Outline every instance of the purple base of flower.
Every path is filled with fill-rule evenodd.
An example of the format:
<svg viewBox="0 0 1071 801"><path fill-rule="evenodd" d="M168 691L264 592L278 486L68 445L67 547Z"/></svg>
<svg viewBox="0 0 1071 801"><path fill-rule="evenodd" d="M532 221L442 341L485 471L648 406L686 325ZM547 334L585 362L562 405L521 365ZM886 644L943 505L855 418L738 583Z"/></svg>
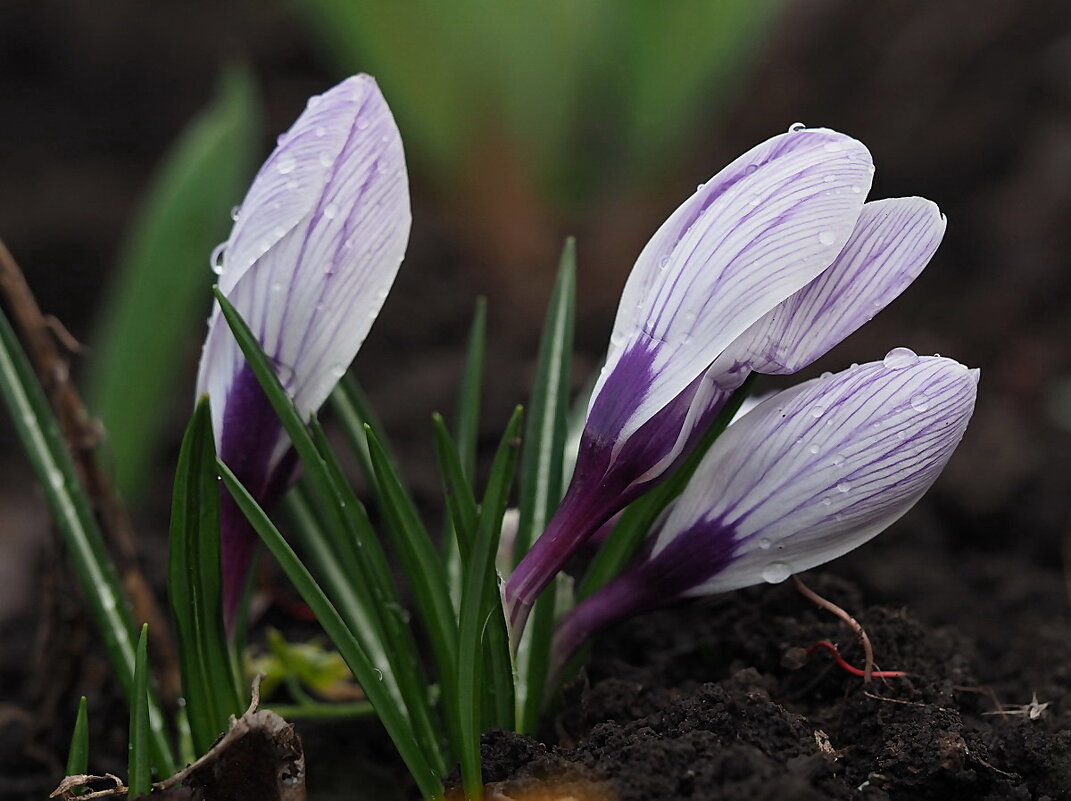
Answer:
<svg viewBox="0 0 1071 801"><path fill-rule="evenodd" d="M570 612L558 627L553 647L552 666L554 672L560 671L571 657L591 636L617 621L670 603L724 569L733 559L737 544L734 529L717 520L700 522L677 537L653 558L642 559Z"/></svg>
<svg viewBox="0 0 1071 801"><path fill-rule="evenodd" d="M246 364L236 378L227 396L222 429L223 435L219 455L260 505L266 507L277 501L290 485L296 466L296 455L291 448L272 465L272 459L285 435L282 426L250 368ZM221 490L221 561L223 617L228 632L232 631L256 547L258 536L226 490Z"/></svg>

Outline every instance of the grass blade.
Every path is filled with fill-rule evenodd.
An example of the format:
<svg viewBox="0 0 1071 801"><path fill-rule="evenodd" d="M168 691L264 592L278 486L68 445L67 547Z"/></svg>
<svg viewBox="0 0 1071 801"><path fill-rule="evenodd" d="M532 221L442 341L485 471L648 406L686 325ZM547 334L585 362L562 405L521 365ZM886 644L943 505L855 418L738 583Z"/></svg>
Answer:
<svg viewBox="0 0 1071 801"><path fill-rule="evenodd" d="M752 373L734 393L691 452L672 475L626 508L617 524L594 559L577 590L577 603L587 597L610 581L627 565L658 518L666 508L684 489L705 454L729 424L750 392L754 377Z"/></svg>
<svg viewBox="0 0 1071 801"><path fill-rule="evenodd" d="M480 746L481 703L485 646L484 633L492 614L502 615L494 563L502 521L508 501L520 444L521 412L519 407L511 418L496 454L481 508L471 554L465 572L461 603L457 677L457 700L461 718L460 753L462 780L467 799L477 801L483 798Z"/></svg>
<svg viewBox="0 0 1071 801"><path fill-rule="evenodd" d="M174 367L189 344L189 336L203 316L203 286L207 268L205 255L226 235L229 209L240 200L253 171L260 142L260 111L254 79L246 68L231 68L223 74L215 100L190 123L170 151L142 202L141 213L130 232L118 268L97 321L90 378L90 405L105 423L121 495L130 503L140 497L167 414L160 412L174 407ZM137 381L131 381L131 365L137 364Z"/></svg>
<svg viewBox="0 0 1071 801"><path fill-rule="evenodd" d="M425 798L437 799L442 797L443 789L439 774L426 759L414 736L412 726L382 682L381 673L368 657L334 606L271 521L226 465L218 462L225 486L306 603L311 608L327 634L359 682Z"/></svg>
<svg viewBox="0 0 1071 801"><path fill-rule="evenodd" d="M46 398L5 316L0 312L0 390L39 483L43 489L53 519L62 534L80 585L112 666L128 699L132 698L135 655L132 623L126 597L122 594L114 565L107 552L59 427ZM158 703L153 694L150 698L150 722L153 759L161 774L171 775L176 767Z"/></svg>
<svg viewBox="0 0 1071 801"><path fill-rule="evenodd" d="M471 485L467 479L457 450L441 415L435 413L433 417L436 456L451 523L457 542L457 548L463 563L467 561L478 518L478 511Z"/></svg>
<svg viewBox="0 0 1071 801"><path fill-rule="evenodd" d="M169 593L176 626L186 709L196 754L205 754L218 736L226 731L230 715L242 715L243 708L234 681L235 674L222 622L219 503L219 487L209 401L204 397L198 403L182 443L175 479L170 532Z"/></svg>
<svg viewBox="0 0 1071 801"><path fill-rule="evenodd" d="M535 539L545 528L560 501L562 493L564 450L568 434L569 394L575 311L575 283L576 263L575 240L568 238L564 246L558 274L547 311L529 406L520 473L520 513L512 563L519 562ZM543 689L547 680L556 601L556 582L552 582L537 600L517 651L517 709L518 731L535 732L542 705Z"/></svg>
<svg viewBox="0 0 1071 801"><path fill-rule="evenodd" d="M352 374L346 374L331 395L331 404L348 442L360 464L363 475L370 485L374 482L374 472L370 460L364 426L369 424L378 434L379 440L387 454L390 462L397 469L397 462L389 442L384 434L384 430L362 389Z"/></svg>
<svg viewBox="0 0 1071 801"><path fill-rule="evenodd" d="M89 741L87 703L86 696L81 696L74 728L70 745L66 767L66 776L83 775L88 773L88 763Z"/></svg>
<svg viewBox="0 0 1071 801"><path fill-rule="evenodd" d="M149 671L147 654L148 624L143 624L137 646L133 682L133 700L131 704L128 753L128 797L132 799L150 792L152 778L149 739Z"/></svg>

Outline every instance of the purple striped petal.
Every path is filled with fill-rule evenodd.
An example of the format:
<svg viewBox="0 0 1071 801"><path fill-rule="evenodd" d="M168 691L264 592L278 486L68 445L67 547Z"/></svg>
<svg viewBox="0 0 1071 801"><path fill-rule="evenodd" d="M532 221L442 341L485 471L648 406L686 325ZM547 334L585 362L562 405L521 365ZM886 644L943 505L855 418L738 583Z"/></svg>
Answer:
<svg viewBox="0 0 1071 801"><path fill-rule="evenodd" d="M677 594L694 595L725 591L765 581L781 580L844 554L871 538L902 516L934 482L962 437L974 407L978 374L951 359L917 356L899 347L883 361L860 366L827 378L816 379L772 397L731 426L708 453L655 540L649 562L667 567L676 560L675 551L700 551L711 555L709 574L678 585Z"/></svg>
<svg viewBox="0 0 1071 801"><path fill-rule="evenodd" d="M595 390L587 424L594 434L623 441L703 374L727 346L765 313L814 279L830 265L853 231L874 171L868 150L858 141L828 129L797 130L773 138L744 154L703 186L666 221L641 254L624 289L615 324L605 372ZM606 401L603 389L625 380L614 376L620 373L635 386L627 399Z"/></svg>
<svg viewBox="0 0 1071 801"><path fill-rule="evenodd" d="M935 252L944 235L946 221L935 204L923 198L911 197L882 200L865 204L850 239L832 265L814 280L758 320L722 354L713 367L716 372L739 371L741 365L764 374L790 374L799 371L823 355L865 323L904 291L921 272Z"/></svg>
<svg viewBox="0 0 1071 801"><path fill-rule="evenodd" d="M563 622L556 637L555 660L560 666L589 636L610 623L679 598L723 592L763 582L775 582L838 557L870 539L901 517L933 483L962 437L975 404L978 372L949 359L917 356L899 347L882 362L868 364L782 392L763 402L733 425L715 442L653 540L649 553L609 585L578 606Z"/></svg>
<svg viewBox="0 0 1071 801"><path fill-rule="evenodd" d="M303 416L315 413L354 358L392 285L406 248L411 220L405 162L399 133L386 103L372 78L360 74L344 81L321 96L314 97L258 173L240 209L232 234L223 249L219 284L276 365L277 374ZM288 439L269 406L217 306L213 310L198 376L198 394L210 395L214 430L220 456L262 504L268 504L287 487L293 468ZM231 616L247 570L254 535L227 495L223 500L222 550L227 614Z"/></svg>

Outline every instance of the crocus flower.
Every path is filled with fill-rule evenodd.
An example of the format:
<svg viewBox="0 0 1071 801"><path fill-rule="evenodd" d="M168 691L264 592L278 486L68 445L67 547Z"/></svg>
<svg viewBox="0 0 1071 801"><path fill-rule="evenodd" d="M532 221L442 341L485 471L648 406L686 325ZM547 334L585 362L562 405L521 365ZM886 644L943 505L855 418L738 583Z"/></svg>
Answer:
<svg viewBox="0 0 1071 801"><path fill-rule="evenodd" d="M373 78L360 74L313 98L258 172L238 212L230 238L212 255L220 289L244 318L275 365L279 379L303 416L311 416L322 404L357 353L392 284L407 246L411 219L404 154L395 121ZM197 393L209 394L216 445L220 456L262 505L269 505L289 487L296 466L292 448L217 306L213 309L199 371ZM221 549L225 619L232 622L256 542L255 534L228 494L222 494Z"/></svg>
<svg viewBox="0 0 1071 801"><path fill-rule="evenodd" d="M535 597L587 537L676 465L751 371L780 375L804 368L864 323L905 289L929 261L943 236L945 221L932 202L916 197L864 203L874 169L864 145L834 130L793 128L745 153L703 186L662 225L640 255L623 291L605 366L593 392L572 480L558 512L505 586L504 599L514 631L518 632Z"/></svg>
<svg viewBox="0 0 1071 801"><path fill-rule="evenodd" d="M907 348L896 348L883 361L866 364L777 393L731 425L706 454L690 482L657 532L650 538L647 552L620 576L574 609L558 630L554 653L559 666L594 632L624 617L680 599L719 593L764 582L774 583L843 555L881 532L909 510L937 478L963 435L974 407L979 373L945 357L918 357Z"/></svg>

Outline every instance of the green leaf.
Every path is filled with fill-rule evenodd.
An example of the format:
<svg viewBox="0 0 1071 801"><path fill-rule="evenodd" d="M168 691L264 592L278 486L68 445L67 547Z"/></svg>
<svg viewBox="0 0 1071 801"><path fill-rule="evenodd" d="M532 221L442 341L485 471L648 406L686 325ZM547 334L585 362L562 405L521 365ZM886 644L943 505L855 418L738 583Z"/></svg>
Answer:
<svg viewBox="0 0 1071 801"><path fill-rule="evenodd" d="M359 462L365 479L371 484L374 480L374 473L368 452L368 446L364 426L369 425L378 432L380 442L386 452L391 463L397 469L397 461L384 434L384 430L359 384L351 374L346 374L331 395L331 403L348 442Z"/></svg>
<svg viewBox="0 0 1071 801"><path fill-rule="evenodd" d="M176 626L184 696L195 751L198 756L207 752L218 736L226 730L230 715L240 716L244 710L237 690L222 619L220 550L219 489L210 407L206 395L198 403L182 443L175 478L170 532L169 593Z"/></svg>
<svg viewBox="0 0 1071 801"><path fill-rule="evenodd" d="M132 620L127 600L123 594L114 564L109 556L55 417L41 387L4 314L0 311L0 392L9 410L17 433L43 491L53 519L62 535L91 614L104 645L110 662L128 699L132 700L135 651ZM171 775L176 769L158 703L153 694L150 698L150 722L153 759L161 774Z"/></svg>
<svg viewBox="0 0 1071 801"><path fill-rule="evenodd" d="M577 602L581 601L616 577L632 558L655 522L668 505L682 492L705 454L729 424L750 392L756 374L751 374L733 394L691 452L674 473L626 508L621 517L593 561L577 591Z"/></svg>
<svg viewBox="0 0 1071 801"><path fill-rule="evenodd" d="M380 504L404 571L407 577L430 640L443 683L450 683L452 669L457 659L457 629L454 609L450 600L445 573L438 553L430 539L410 498L371 428L366 425L366 431L370 455L378 483Z"/></svg>
<svg viewBox="0 0 1071 801"><path fill-rule="evenodd" d="M441 415L435 413L433 419L437 462L451 523L457 542L457 548L462 564L467 562L478 518L478 509L471 486L465 475L458 452Z"/></svg>
<svg viewBox="0 0 1071 801"><path fill-rule="evenodd" d="M66 776L83 775L88 773L89 735L88 726L87 701L85 696L81 696L80 701L70 745L66 769Z"/></svg>
<svg viewBox="0 0 1071 801"><path fill-rule="evenodd" d="M149 671L147 654L148 624L143 624L137 646L134 672L133 697L130 714L128 757L128 797L132 799L150 792L152 779L149 737Z"/></svg>
<svg viewBox="0 0 1071 801"><path fill-rule="evenodd" d="M90 407L100 416L107 431L119 488L128 503L140 497L157 458L160 435L178 396L174 391L175 366L182 363L205 312L203 290L208 274L207 255L226 234L230 222L228 210L239 201L252 174L260 144L260 110L254 80L245 68L233 67L223 72L216 98L187 127L171 149L142 202L142 210L129 233L117 271L100 312L90 367Z"/></svg>
<svg viewBox="0 0 1071 801"><path fill-rule="evenodd" d="M213 290L224 316L270 404L283 425L305 468L305 484L310 490L314 509L322 510L326 524L324 528L334 545L362 576L362 585L368 588L370 602L365 605L368 617L376 622L374 630L360 632L365 638L379 637L382 645L371 652L373 660L377 654L385 653L391 662L377 665L377 683L384 681L382 677L393 666L401 696L408 702L403 706L390 691L391 682L386 683L386 696L395 702L398 713L405 717L404 709L408 708L419 740L432 764L439 764L444 758L438 751L438 738L426 709L427 699L423 683L419 676L418 655L395 592L389 566L362 505L342 477L341 470L329 449L320 450L276 375L274 368L245 322L217 287ZM322 439L322 433L313 419L314 429ZM331 613L339 615L332 604Z"/></svg>
<svg viewBox="0 0 1071 801"><path fill-rule="evenodd" d="M427 760L415 738L412 726L382 682L382 673L369 658L334 606L275 526L226 465L218 461L224 484L301 596L313 611L327 635L338 650L361 685L424 797L429 799L442 797L443 789L439 773Z"/></svg>
<svg viewBox="0 0 1071 801"><path fill-rule="evenodd" d="M485 641L484 633L492 614L502 615L495 562L502 521L508 501L519 449L522 414L519 406L510 419L494 460L482 504L471 554L465 572L459 619L460 624L457 677L457 702L461 717L461 740L459 744L462 780L467 799L477 801L483 797L480 746L481 698L482 694Z"/></svg>
<svg viewBox="0 0 1071 801"><path fill-rule="evenodd" d="M562 493L564 450L568 433L569 393L575 310L575 241L571 237L565 242L558 274L546 315L529 406L520 474L520 512L513 556L514 565L526 554L531 544L545 529L560 501ZM544 686L548 678L550 651L554 622L556 584L552 582L537 600L517 650L518 676L517 687L518 731L534 732L538 724Z"/></svg>

